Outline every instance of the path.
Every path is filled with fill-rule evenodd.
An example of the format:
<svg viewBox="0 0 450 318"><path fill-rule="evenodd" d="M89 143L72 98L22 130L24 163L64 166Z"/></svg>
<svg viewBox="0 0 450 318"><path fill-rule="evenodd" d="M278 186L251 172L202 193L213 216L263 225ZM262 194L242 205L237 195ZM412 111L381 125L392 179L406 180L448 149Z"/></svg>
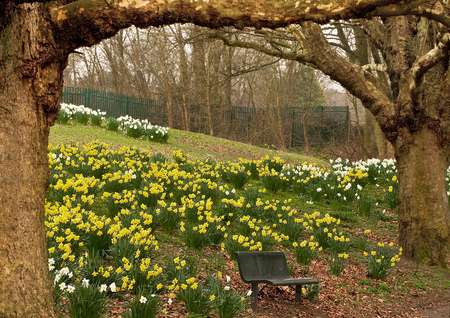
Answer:
<svg viewBox="0 0 450 318"><path fill-rule="evenodd" d="M423 311L419 317L423 318L427 317L428 318L450 318L450 305L447 305L445 306L433 309L427 309Z"/></svg>

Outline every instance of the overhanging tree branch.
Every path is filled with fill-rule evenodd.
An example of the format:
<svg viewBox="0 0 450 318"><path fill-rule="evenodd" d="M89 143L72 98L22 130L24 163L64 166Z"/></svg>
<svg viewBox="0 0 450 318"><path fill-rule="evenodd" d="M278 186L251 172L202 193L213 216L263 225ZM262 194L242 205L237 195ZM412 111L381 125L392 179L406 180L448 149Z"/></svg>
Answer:
<svg viewBox="0 0 450 318"><path fill-rule="evenodd" d="M231 40L219 32L214 34L214 37L223 41L227 46L253 49L266 54L270 56L278 57L284 59L296 61L304 63L309 63L309 59L306 55L297 53L289 53L274 49L273 50L262 45L250 42L246 42L238 40Z"/></svg>
<svg viewBox="0 0 450 318"><path fill-rule="evenodd" d="M218 32L215 36L229 46L253 49L265 53L265 54L299 62L313 67L320 70L341 84L345 88L360 99L375 116L384 117L379 119L382 124L389 125L393 122L394 112L393 104L383 88L378 86L379 82L376 76L367 71L363 68L348 61L332 50L321 30L319 25L309 22L305 22L298 27L291 26L287 28L299 43L302 48L302 54L275 50L263 45L245 41L231 40L224 35Z"/></svg>
<svg viewBox="0 0 450 318"><path fill-rule="evenodd" d="M49 3L51 18L57 28L65 30L65 35L71 37L67 40L79 46L90 46L98 43L101 39L114 35L117 29L135 25L142 28L171 24L192 22L198 25L213 28L233 25L238 28L252 26L258 29L265 27L273 29L304 21L311 21L319 23L327 23L333 20L373 17L375 13L396 15L405 14L410 10L415 8L424 0L416 0L405 6L402 0L350 0L345 2L322 0L312 2L307 0L288 0L276 3L257 0L231 0L227 1L209 0L168 0L164 1L146 0L116 0L112 1L90 0L76 0L64 5L58 5L53 2ZM66 30L69 26L73 28L80 28L75 34ZM397 4L402 3L392 10L392 3ZM95 19L96 23L89 23Z"/></svg>
<svg viewBox="0 0 450 318"><path fill-rule="evenodd" d="M301 25L305 39L305 45L312 64L316 65L317 68L334 80L338 82L352 94L360 99L363 103L378 119L381 125L386 127L391 126L394 115L394 108L391 100L384 92L383 87L378 87L379 82L375 75L363 70L363 68L348 61L332 50L328 44L318 25L308 22L303 22Z"/></svg>

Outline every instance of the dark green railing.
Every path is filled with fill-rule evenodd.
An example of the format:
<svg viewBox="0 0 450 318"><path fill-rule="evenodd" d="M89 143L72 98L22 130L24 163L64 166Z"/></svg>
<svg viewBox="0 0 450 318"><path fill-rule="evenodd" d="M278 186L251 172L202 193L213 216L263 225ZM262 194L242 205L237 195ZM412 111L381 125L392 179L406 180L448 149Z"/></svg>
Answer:
<svg viewBox="0 0 450 318"><path fill-rule="evenodd" d="M164 101L123 95L86 88L64 87L62 102L85 106L95 110L99 109L106 112L107 116L118 117L128 115L137 119L148 119L153 125L168 126L167 107ZM275 137L274 130L272 126L273 120L264 109L247 107L234 106L227 110L222 107L215 107L213 111L212 125L216 136L257 145L277 145L278 141ZM310 145L315 146L322 146L328 143L342 144L348 142L349 132L349 106L335 106L331 107L315 106L307 110L307 134ZM284 141L287 147L296 147L304 145L303 117L306 110L300 107L285 107L282 112L282 116ZM190 131L209 134L209 127L205 107L190 105L188 117ZM184 129L181 105L174 104L174 129Z"/></svg>
<svg viewBox="0 0 450 318"><path fill-rule="evenodd" d="M167 120L165 112L166 107L164 102L151 99L123 95L87 88L63 87L63 93L62 102L78 105L83 105L91 109L105 111L108 117L119 117L128 115L136 119L151 119L152 124L156 124L162 126L167 125Z"/></svg>

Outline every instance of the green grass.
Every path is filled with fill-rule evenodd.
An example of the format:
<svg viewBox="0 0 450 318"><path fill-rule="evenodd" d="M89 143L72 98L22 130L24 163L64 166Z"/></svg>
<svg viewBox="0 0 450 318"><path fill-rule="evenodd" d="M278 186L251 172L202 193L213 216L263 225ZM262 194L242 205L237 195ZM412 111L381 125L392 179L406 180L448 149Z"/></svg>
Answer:
<svg viewBox="0 0 450 318"><path fill-rule="evenodd" d="M293 164L295 163L300 164L306 161L329 167L329 163L320 159L304 156L294 153L268 149L215 137L173 129L170 130L170 137L167 143L157 143L129 137L121 133L115 133L103 128L86 125L82 125L72 121L65 125L56 125L51 128L49 142L50 146L57 146L61 144L75 144L84 145L97 139L108 144L110 148L116 150L123 146L136 147L150 150L153 154L158 153L163 153L166 157L171 158L174 151L181 150L182 153L188 154L191 159L197 158L202 159L212 158L218 162L232 161L241 158L252 160L257 160L268 155L271 157L277 156L289 163Z"/></svg>

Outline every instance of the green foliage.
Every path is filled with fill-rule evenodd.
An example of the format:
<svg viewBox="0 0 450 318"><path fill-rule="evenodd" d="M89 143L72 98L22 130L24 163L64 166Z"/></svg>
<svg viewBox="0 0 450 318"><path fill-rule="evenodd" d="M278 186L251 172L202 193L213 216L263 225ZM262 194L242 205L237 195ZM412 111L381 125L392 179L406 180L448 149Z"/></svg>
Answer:
<svg viewBox="0 0 450 318"><path fill-rule="evenodd" d="M208 295L208 291L203 285L196 283L192 278L187 280L185 284L181 284L178 296L178 300L185 302L186 311L191 314L203 315L206 316L212 311L211 302Z"/></svg>
<svg viewBox="0 0 450 318"><path fill-rule="evenodd" d="M369 271L369 277L376 279L384 280L388 275L390 271L400 259L399 257L402 253L401 247L397 255L392 249L393 244L391 243L387 245L383 243L378 243L374 250L371 250L370 253L363 252L367 259L367 264Z"/></svg>
<svg viewBox="0 0 450 318"><path fill-rule="evenodd" d="M78 112L77 111L74 115L74 119L77 120L75 121L81 124L87 124L89 121L90 117L89 113L82 111Z"/></svg>
<svg viewBox="0 0 450 318"><path fill-rule="evenodd" d="M332 253L329 259L328 264L330 271L332 275L340 276L341 273L346 266L346 261L348 257L348 254L344 253Z"/></svg>
<svg viewBox="0 0 450 318"><path fill-rule="evenodd" d="M246 170L245 166L243 166L237 163L229 163L229 164L221 166L221 174L223 182L228 182L232 184L234 188L238 190L243 188L248 181L249 181L251 176L251 172Z"/></svg>
<svg viewBox="0 0 450 318"><path fill-rule="evenodd" d="M211 295L209 299L214 310L221 318L230 318L237 317L240 312L242 312L245 307L244 296L239 294L232 290L230 285L223 286L222 282L218 279L213 277L208 277L206 281L206 285Z"/></svg>
<svg viewBox="0 0 450 318"><path fill-rule="evenodd" d="M311 242L303 241L299 244L296 242L293 243L294 249L294 254L298 262L304 265L309 265L313 259L315 259L318 255L316 248L319 244L315 242Z"/></svg>
<svg viewBox="0 0 450 318"><path fill-rule="evenodd" d="M91 113L90 120L92 125L95 126L101 127L100 126L102 125L102 121L103 119L101 115L92 115Z"/></svg>
<svg viewBox="0 0 450 318"><path fill-rule="evenodd" d="M162 228L166 233L170 233L177 227L180 222L181 218L181 214L175 206L177 205L173 204L170 204L172 205L168 206L164 205L157 207L155 211L156 211L156 221Z"/></svg>
<svg viewBox="0 0 450 318"><path fill-rule="evenodd" d="M260 179L262 183L265 188L266 189L272 193L276 193L279 191L285 191L289 188L290 184L290 183L289 179L285 177L281 172L281 174L276 171L273 169L269 171L260 171Z"/></svg>
<svg viewBox="0 0 450 318"><path fill-rule="evenodd" d="M101 318L107 312L108 308L108 304L107 300L105 296L106 292L106 286L103 287L91 284L87 286L78 286L74 288L74 291L67 291L66 296L69 301L68 306L68 310L72 318Z"/></svg>
<svg viewBox="0 0 450 318"><path fill-rule="evenodd" d="M71 118L71 115L66 111L64 109L60 109L59 112L58 119L56 121L57 124L63 124L63 125L68 123Z"/></svg>
<svg viewBox="0 0 450 318"><path fill-rule="evenodd" d="M354 240L354 244L355 244L357 249L363 251L367 249L369 242L366 237L362 237L362 236L355 239Z"/></svg>
<svg viewBox="0 0 450 318"><path fill-rule="evenodd" d="M360 214L368 216L370 213L376 201L375 200L373 197L374 196L367 195L365 194L364 196L363 194L357 202L357 207Z"/></svg>
<svg viewBox="0 0 450 318"><path fill-rule="evenodd" d="M128 310L123 317L130 318L140 318L144 317L147 318L151 318L156 317L160 304L160 299L157 295L148 293L144 290L140 290L137 294L133 299L133 300L128 303Z"/></svg>
<svg viewBox="0 0 450 318"><path fill-rule="evenodd" d="M107 129L111 131L116 132L119 130L120 123L116 118L112 117L108 117L106 124L107 125Z"/></svg>
<svg viewBox="0 0 450 318"><path fill-rule="evenodd" d="M318 298L318 296L322 288L322 286L319 282L319 284L311 284L307 285L306 290L306 296L305 296L308 301L312 301L311 302Z"/></svg>

